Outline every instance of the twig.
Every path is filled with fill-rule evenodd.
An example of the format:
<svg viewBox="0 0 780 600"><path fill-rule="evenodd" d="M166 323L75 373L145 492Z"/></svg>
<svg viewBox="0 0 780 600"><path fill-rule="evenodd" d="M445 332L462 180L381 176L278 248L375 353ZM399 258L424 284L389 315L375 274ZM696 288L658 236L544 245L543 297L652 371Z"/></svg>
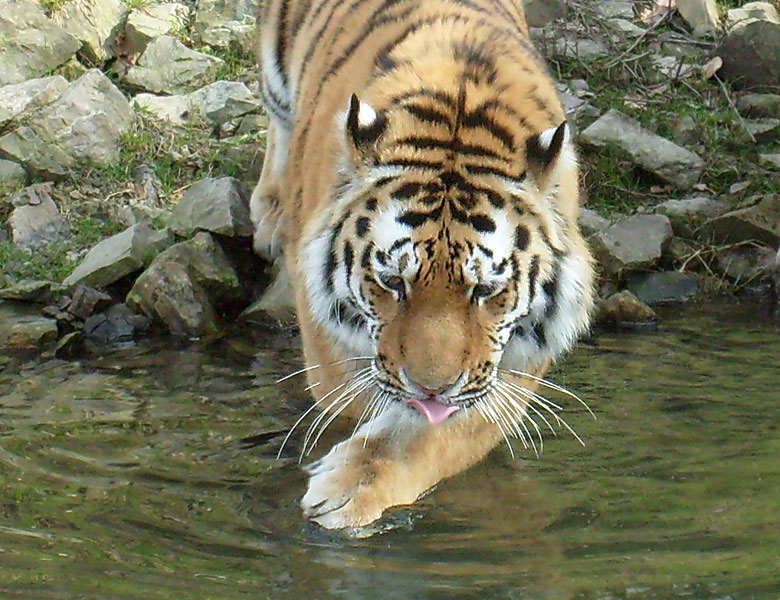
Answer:
<svg viewBox="0 0 780 600"><path fill-rule="evenodd" d="M725 97L730 106L736 115L739 121L753 143L756 143L756 139L752 133L748 128L746 123L741 115L738 110L725 85L721 79L715 74L713 78L718 82Z"/></svg>

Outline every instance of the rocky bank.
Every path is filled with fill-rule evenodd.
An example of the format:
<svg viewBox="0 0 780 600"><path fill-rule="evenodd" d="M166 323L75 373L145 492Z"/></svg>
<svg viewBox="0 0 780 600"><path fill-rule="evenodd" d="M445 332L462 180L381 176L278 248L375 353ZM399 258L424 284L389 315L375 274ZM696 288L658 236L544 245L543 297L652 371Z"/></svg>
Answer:
<svg viewBox="0 0 780 600"><path fill-rule="evenodd" d="M274 269L251 254L248 196L262 162L265 127L251 55L259 0L226 3L218 0L127 2L120 0L0 0L0 242L0 347L45 349L61 356L76 354L85 341L125 342L153 328L192 338L219 336L232 322L269 322L264 301L281 290L267 287ZM776 304L780 290L780 89L780 19L773 4L753 1L720 14L713 2L677 0L677 11L664 5L617 0L587 2L526 0L534 39L549 59L582 152L586 204L580 221L600 266L601 321L622 323L653 321L655 304L687 301L716 292L753 291ZM663 121L652 112L683 93L690 112ZM715 106L726 135L721 143L710 115Z"/></svg>

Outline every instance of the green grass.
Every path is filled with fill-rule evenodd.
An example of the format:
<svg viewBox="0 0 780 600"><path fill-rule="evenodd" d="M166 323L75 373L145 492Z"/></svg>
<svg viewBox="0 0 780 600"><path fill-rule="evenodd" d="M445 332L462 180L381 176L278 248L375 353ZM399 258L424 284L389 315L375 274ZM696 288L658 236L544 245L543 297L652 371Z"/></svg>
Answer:
<svg viewBox="0 0 780 600"><path fill-rule="evenodd" d="M3 275L11 282L23 279L43 279L59 282L69 275L76 263L74 259L77 251L89 248L103 239L124 229L123 225L112 221L95 218L84 218L73 221L70 225L72 231L70 235L30 249L21 248L8 241L0 241L0 262L3 266Z"/></svg>

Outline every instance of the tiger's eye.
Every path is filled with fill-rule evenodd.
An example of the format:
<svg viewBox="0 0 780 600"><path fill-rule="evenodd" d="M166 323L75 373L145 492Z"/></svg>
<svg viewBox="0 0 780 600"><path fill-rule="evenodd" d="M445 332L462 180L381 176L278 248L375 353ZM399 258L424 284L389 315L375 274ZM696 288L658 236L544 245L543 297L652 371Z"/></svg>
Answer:
<svg viewBox="0 0 780 600"><path fill-rule="evenodd" d="M389 289L403 297L405 293L405 283L402 277L398 276L390 276L382 278L382 284Z"/></svg>
<svg viewBox="0 0 780 600"><path fill-rule="evenodd" d="M486 298L490 296L494 291L494 287L490 285L484 284L478 284L474 286L472 292L472 296L474 300L478 300Z"/></svg>

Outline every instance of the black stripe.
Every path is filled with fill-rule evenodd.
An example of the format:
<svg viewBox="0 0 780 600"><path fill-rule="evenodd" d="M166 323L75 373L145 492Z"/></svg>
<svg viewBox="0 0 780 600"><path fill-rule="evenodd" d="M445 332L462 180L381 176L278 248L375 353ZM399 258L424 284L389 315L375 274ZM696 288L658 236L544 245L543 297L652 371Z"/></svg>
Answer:
<svg viewBox="0 0 780 600"><path fill-rule="evenodd" d="M519 181L523 180L516 175L500 168L483 165L474 165L464 164L463 167L469 174L476 175L491 175L504 178Z"/></svg>
<svg viewBox="0 0 780 600"><path fill-rule="evenodd" d="M432 107L426 107L415 104L407 104L402 107L408 112L423 122L443 125L450 129L452 128L452 122L449 115Z"/></svg>
<svg viewBox="0 0 780 600"><path fill-rule="evenodd" d="M518 250L523 251L527 250L530 238L530 233L528 229L525 225L520 224L516 227L515 234L515 246Z"/></svg>
<svg viewBox="0 0 780 600"><path fill-rule="evenodd" d="M352 271L354 263L354 250L351 243L347 241L344 246L344 258L346 270L347 277L347 281L351 280Z"/></svg>
<svg viewBox="0 0 780 600"><path fill-rule="evenodd" d="M441 217L442 208L440 207L428 213L423 212L411 211L405 213L396 218L397 222L411 227L416 228L428 221L436 221Z"/></svg>
<svg viewBox="0 0 780 600"><path fill-rule="evenodd" d="M428 170L440 170L443 164L439 161L431 161L411 159L395 159L381 164L384 166L395 166L409 168Z"/></svg>
<svg viewBox="0 0 780 600"><path fill-rule="evenodd" d="M409 199L419 194L421 190L421 184L412 182L413 183L407 183L392 192L392 197L396 199L403 200Z"/></svg>
<svg viewBox="0 0 780 600"><path fill-rule="evenodd" d="M461 125L465 127L484 129L497 139L507 148L514 152L515 146L513 134L507 128L496 121L489 115L483 107L481 107L464 115L461 121Z"/></svg>
<svg viewBox="0 0 780 600"><path fill-rule="evenodd" d="M368 232L370 228L370 219L365 216L360 216L356 221L355 226L356 234L358 238L363 238Z"/></svg>
<svg viewBox="0 0 780 600"><path fill-rule="evenodd" d="M536 288L535 284L538 277L540 266L540 255L534 255L529 269L528 280L528 294L529 298L528 305L530 307L536 292Z"/></svg>
<svg viewBox="0 0 780 600"><path fill-rule="evenodd" d="M477 231L485 233L486 232L491 232L495 231L496 227L495 222L491 218L486 215L482 214L478 214L476 215L472 215L469 220L471 224Z"/></svg>

